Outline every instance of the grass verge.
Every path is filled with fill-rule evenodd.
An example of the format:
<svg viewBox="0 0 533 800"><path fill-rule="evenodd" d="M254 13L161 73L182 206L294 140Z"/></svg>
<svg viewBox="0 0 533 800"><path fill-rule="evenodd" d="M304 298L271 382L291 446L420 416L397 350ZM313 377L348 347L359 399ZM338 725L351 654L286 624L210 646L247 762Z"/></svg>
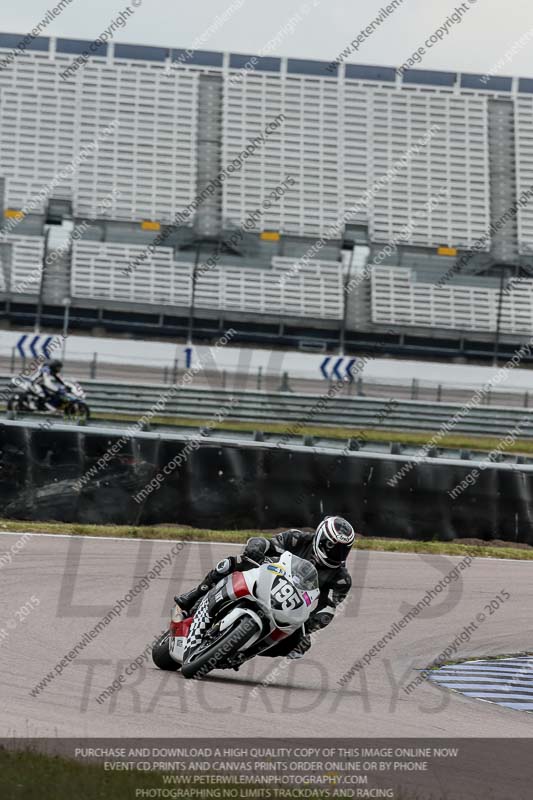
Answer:
<svg viewBox="0 0 533 800"><path fill-rule="evenodd" d="M437 664L429 666L427 671L437 671L445 667L451 667L471 662L482 661L497 662L505 660L528 657L529 658L533 657L533 651L523 651L518 653L513 653L482 656L484 655L467 656L459 659L443 661Z"/></svg>
<svg viewBox="0 0 533 800"><path fill-rule="evenodd" d="M27 532L89 536L99 536L138 539L156 539L244 544L250 536L270 534L278 531L234 530L215 530L195 529L190 527L169 525L151 526L88 525L75 523L41 522L0 519L0 531ZM454 541L449 542L435 541L420 541L396 539L361 537L356 542L355 549L370 551L435 554L507 559L533 560L533 548L526 545L517 546L501 541L486 543L476 540Z"/></svg>
<svg viewBox="0 0 533 800"><path fill-rule="evenodd" d="M0 796L6 800L57 800L61 798L77 798L77 800L134 800L137 789L165 788L161 775L155 774L104 771L103 766L84 764L58 757L52 757L31 752L15 752L0 749Z"/></svg>
<svg viewBox="0 0 533 800"><path fill-rule="evenodd" d="M423 446L439 432L435 429L426 431L401 431L390 429L370 429L346 427L305 425L298 429L301 436L308 435L323 438L346 440L359 437L366 442L396 442L414 446ZM213 420L157 416L151 421L156 425L161 425L188 428L200 428L208 425L216 430L232 432L252 432L259 430L265 433L285 435L295 423L282 422L278 423L266 423L262 421L225 421L213 424ZM439 447L455 449L469 449L475 451L489 452L497 448L502 452L509 452L524 455L533 454L533 440L522 440L518 439L507 445L503 445L501 438L458 434L439 436ZM91 417L96 420L133 423L137 421L138 416L125 414L109 414L96 412Z"/></svg>
<svg viewBox="0 0 533 800"><path fill-rule="evenodd" d="M164 783L163 773L155 772L106 771L100 764L86 764L56 756L49 756L29 751L10 751L0 748L0 797L4 800L57 800L61 798L75 798L79 800L131 800L142 795L144 789L147 797L170 797L169 786ZM277 794L275 784L270 786L270 794L263 789L263 797L301 797L301 789L283 787L282 794ZM226 797L250 797L254 794L245 795L243 790L258 790L258 785L224 784L226 790L236 790L238 794L225 793ZM401 800L422 800L422 796L401 791L394 796ZM326 794L317 789L317 799L331 797L331 790ZM338 794L339 800L346 800L348 794ZM209 784L202 786L206 797ZM222 790L218 784L213 784L212 788ZM117 739L117 743L122 744L121 740ZM447 800L442 795L440 800Z"/></svg>
<svg viewBox="0 0 533 800"><path fill-rule="evenodd" d="M399 443L408 446L425 446L433 437L438 436L439 448L448 449L466 449L476 452L490 452L494 450L526 456L533 454L533 439L516 439L509 443L503 442L501 438L465 434L441 435L438 430L416 431L406 431L402 430L315 425L299 425L299 435L346 441L351 438L359 438L366 443ZM261 421L229 421L215 422L211 419L196 419L171 416L153 416L152 423L155 428L159 426L196 429L208 426L214 430L238 433L252 433L258 430L266 434L288 435L294 422L269 423ZM138 415L119 413L93 412L91 418L95 421L111 422L132 424L138 421Z"/></svg>

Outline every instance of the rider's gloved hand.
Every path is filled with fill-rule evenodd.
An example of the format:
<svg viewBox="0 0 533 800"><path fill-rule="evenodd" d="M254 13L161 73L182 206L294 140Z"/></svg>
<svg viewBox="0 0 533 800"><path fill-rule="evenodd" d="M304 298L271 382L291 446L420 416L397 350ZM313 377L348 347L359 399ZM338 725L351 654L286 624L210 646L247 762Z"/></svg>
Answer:
<svg viewBox="0 0 533 800"><path fill-rule="evenodd" d="M269 547L269 543L267 540L260 537L253 537L248 540L242 555L243 558L248 558L256 562L260 563L262 562Z"/></svg>
<svg viewBox="0 0 533 800"><path fill-rule="evenodd" d="M334 615L331 611L323 610L313 615L306 624L306 628L308 632L312 633L322 629L329 625L333 619Z"/></svg>

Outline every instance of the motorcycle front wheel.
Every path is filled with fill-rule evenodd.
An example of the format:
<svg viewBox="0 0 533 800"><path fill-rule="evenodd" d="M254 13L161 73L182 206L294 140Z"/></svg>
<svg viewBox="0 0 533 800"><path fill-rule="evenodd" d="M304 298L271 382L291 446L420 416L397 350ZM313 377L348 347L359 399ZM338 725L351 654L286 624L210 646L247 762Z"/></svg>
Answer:
<svg viewBox="0 0 533 800"><path fill-rule="evenodd" d="M258 624L247 615L238 619L234 627L220 634L215 641L211 641L205 646L201 645L193 651L190 657L185 659L181 671L184 678L201 678L222 664L228 656L242 648L259 630Z"/></svg>
<svg viewBox="0 0 533 800"><path fill-rule="evenodd" d="M71 401L65 407L63 413L65 419L83 425L90 419L90 410L87 404L83 402Z"/></svg>
<svg viewBox="0 0 533 800"><path fill-rule="evenodd" d="M7 419L15 420L17 416L21 409L21 400L20 395L17 394L9 396L7 403L6 414Z"/></svg>

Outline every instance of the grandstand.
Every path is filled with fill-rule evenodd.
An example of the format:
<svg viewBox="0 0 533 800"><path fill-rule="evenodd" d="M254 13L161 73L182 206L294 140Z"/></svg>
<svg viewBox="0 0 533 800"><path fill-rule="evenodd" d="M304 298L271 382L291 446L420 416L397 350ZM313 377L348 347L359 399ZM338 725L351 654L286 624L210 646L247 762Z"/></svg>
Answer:
<svg viewBox="0 0 533 800"><path fill-rule="evenodd" d="M42 36L31 43L25 53L0 69L0 210L4 221L0 244L0 297L9 321L30 325L40 303L43 323L56 327L68 301L74 326L185 335L193 318L196 335L208 336L228 321L249 338L316 339L349 347L393 327L398 335L388 340L398 348L418 337L430 351L440 341L490 343L496 333L510 345L532 332L533 256L533 80L457 73L344 64L331 71L326 62L279 58L110 43L94 52L83 69L68 70L90 42ZM19 43L19 34L0 34L0 57ZM264 208L264 200L277 190L277 197Z"/></svg>

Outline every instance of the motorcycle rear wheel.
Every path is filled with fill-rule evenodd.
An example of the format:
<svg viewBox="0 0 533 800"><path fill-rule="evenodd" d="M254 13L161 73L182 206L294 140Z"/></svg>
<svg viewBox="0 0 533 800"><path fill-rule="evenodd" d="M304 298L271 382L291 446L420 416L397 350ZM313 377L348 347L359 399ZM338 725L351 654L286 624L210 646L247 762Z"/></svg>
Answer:
<svg viewBox="0 0 533 800"><path fill-rule="evenodd" d="M179 665L171 658L169 651L169 640L170 632L168 631L162 635L152 647L152 659L154 663L159 669L169 671L176 671L179 669Z"/></svg>
<svg viewBox="0 0 533 800"><path fill-rule="evenodd" d="M229 653L235 652L245 645L258 631L258 624L248 616L240 618L232 629L224 632L211 644L205 648L200 647L192 653L190 658L185 659L181 669L182 676L188 679L203 677L214 669L218 668L227 657Z"/></svg>

